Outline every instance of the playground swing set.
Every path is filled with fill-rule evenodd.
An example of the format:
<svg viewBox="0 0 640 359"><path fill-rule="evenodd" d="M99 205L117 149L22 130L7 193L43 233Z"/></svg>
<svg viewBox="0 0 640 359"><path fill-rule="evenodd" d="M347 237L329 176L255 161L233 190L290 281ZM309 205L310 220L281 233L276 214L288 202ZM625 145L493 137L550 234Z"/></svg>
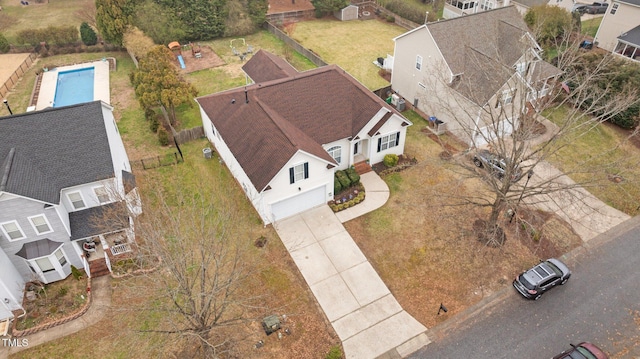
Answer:
<svg viewBox="0 0 640 359"><path fill-rule="evenodd" d="M186 67L182 52L183 45L182 47L178 41L174 41L168 44L168 48L175 54L178 61L181 69L185 69ZM191 49L191 53L194 58L198 59L202 58L202 53L200 44L194 44L190 42L188 45L183 46Z"/></svg>
<svg viewBox="0 0 640 359"><path fill-rule="evenodd" d="M237 38L239 39L234 39L230 41L230 46L234 55L239 57L241 61L244 61L247 55L252 54L254 50L252 46L246 43L244 38ZM242 43L242 47L247 49L243 51L239 51L234 44L235 41L241 41Z"/></svg>

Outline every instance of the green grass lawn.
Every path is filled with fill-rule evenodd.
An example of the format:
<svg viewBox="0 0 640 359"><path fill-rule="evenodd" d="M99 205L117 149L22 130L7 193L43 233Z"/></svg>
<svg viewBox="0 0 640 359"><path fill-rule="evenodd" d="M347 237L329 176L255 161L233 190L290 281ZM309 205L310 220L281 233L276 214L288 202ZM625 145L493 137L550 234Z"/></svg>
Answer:
<svg viewBox="0 0 640 359"><path fill-rule="evenodd" d="M602 21L603 17L599 16L592 19L585 20L581 22L581 33L588 36L595 37L595 36Z"/></svg>
<svg viewBox="0 0 640 359"><path fill-rule="evenodd" d="M68 26L70 25L79 27L83 21L78 13L79 10L94 3L94 0L55 0L47 1L42 4L38 4L34 1L29 1L30 5L26 6L20 5L20 2L15 0L1 0L2 11L0 13L0 30L7 38L10 43L14 43L18 33L23 30L34 28L44 28L50 26Z"/></svg>
<svg viewBox="0 0 640 359"><path fill-rule="evenodd" d="M639 214L640 198L640 150L626 139L630 133L608 123L603 123L592 127L587 131L583 131L570 133L562 140L565 145L558 153L548 160L562 171L570 173L570 177L577 182L593 183L587 190L607 204L632 216ZM548 111L543 115L558 125L567 114L566 108L560 108L553 111ZM617 176L624 178L620 183L611 181L611 176Z"/></svg>
<svg viewBox="0 0 640 359"><path fill-rule="evenodd" d="M387 54L393 54L394 48L393 38L405 32L405 29L397 25L376 20L362 21L339 21L335 19L323 19L300 22L291 27L289 35L308 49L312 50L326 62L330 64L337 64L372 91L389 85L390 84L377 74L380 69L372 63L379 57L385 58Z"/></svg>

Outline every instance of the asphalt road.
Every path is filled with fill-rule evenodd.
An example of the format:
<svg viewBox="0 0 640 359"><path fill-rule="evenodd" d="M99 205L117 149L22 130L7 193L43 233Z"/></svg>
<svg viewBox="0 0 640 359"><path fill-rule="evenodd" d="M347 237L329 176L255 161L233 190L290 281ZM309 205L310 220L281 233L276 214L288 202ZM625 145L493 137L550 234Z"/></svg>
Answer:
<svg viewBox="0 0 640 359"><path fill-rule="evenodd" d="M638 217L630 219L634 226L629 229L624 223L594 240L595 245L591 243L584 249L580 249L563 258L572 271L572 276L566 285L553 288L536 301L525 300L513 288L499 303L461 323L447 324L448 328L432 338L432 343L413 354L409 358L447 359L550 358L568 348L570 343L576 344L582 341L588 341L596 344L615 358L640 358L640 221Z"/></svg>

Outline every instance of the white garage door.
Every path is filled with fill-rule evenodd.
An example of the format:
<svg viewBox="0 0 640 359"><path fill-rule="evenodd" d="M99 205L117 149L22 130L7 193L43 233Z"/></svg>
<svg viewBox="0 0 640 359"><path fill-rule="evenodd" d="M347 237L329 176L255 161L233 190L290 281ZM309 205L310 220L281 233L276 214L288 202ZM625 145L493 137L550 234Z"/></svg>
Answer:
<svg viewBox="0 0 640 359"><path fill-rule="evenodd" d="M474 141L476 148L486 144L494 139L496 135L495 130L492 126L487 126L480 129L480 133L477 134ZM513 126L511 120L504 120L499 123L499 133L501 132L503 136L509 136L513 131Z"/></svg>
<svg viewBox="0 0 640 359"><path fill-rule="evenodd" d="M288 217L306 210L326 203L325 186L322 186L315 189L310 190L285 200L274 203L271 206L272 214L275 221Z"/></svg>

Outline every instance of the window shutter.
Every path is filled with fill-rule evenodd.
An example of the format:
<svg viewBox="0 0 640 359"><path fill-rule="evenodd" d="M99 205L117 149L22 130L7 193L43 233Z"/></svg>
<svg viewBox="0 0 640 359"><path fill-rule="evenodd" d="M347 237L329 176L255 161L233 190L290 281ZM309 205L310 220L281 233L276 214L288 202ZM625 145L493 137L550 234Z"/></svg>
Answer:
<svg viewBox="0 0 640 359"><path fill-rule="evenodd" d="M309 175L308 162L305 162L304 165L304 179L309 178Z"/></svg>
<svg viewBox="0 0 640 359"><path fill-rule="evenodd" d="M294 169L292 166L289 170L290 180L290 184L293 184L295 181Z"/></svg>
<svg viewBox="0 0 640 359"><path fill-rule="evenodd" d="M377 152L380 152L381 150L381 145L382 139L380 138L378 139Z"/></svg>
<svg viewBox="0 0 640 359"><path fill-rule="evenodd" d="M399 145L400 133L401 132L397 132L395 144L395 146L398 146Z"/></svg>

